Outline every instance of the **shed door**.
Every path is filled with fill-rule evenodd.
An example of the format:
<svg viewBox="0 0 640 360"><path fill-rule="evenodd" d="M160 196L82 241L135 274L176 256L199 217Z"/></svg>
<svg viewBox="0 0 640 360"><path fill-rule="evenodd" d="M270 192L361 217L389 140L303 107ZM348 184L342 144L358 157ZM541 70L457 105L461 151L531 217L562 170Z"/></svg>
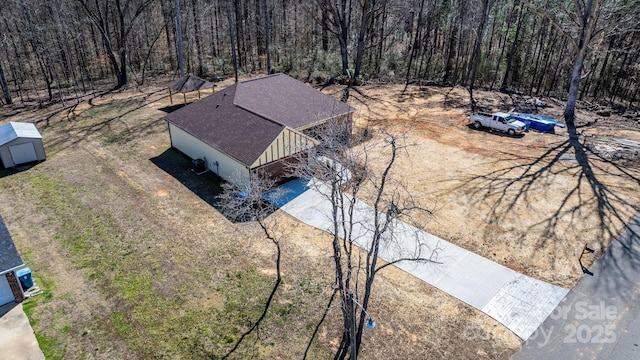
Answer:
<svg viewBox="0 0 640 360"><path fill-rule="evenodd" d="M14 296L7 280L5 275L0 275L0 306L12 301L14 301Z"/></svg>
<svg viewBox="0 0 640 360"><path fill-rule="evenodd" d="M37 155L33 143L29 142L27 143L11 146L9 146L9 150L13 159L14 165L17 165L37 160Z"/></svg>

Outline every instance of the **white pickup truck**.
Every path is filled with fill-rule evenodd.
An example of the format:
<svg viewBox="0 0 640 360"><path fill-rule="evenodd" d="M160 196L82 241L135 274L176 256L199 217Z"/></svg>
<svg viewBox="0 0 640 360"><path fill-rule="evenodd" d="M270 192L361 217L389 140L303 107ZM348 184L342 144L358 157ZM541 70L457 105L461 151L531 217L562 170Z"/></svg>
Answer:
<svg viewBox="0 0 640 360"><path fill-rule="evenodd" d="M508 113L503 113L499 112L491 115L492 116L484 115L471 115L470 117L472 125L475 129L479 129L485 127L501 131L513 136L517 134L522 134L526 128L526 124L516 119Z"/></svg>

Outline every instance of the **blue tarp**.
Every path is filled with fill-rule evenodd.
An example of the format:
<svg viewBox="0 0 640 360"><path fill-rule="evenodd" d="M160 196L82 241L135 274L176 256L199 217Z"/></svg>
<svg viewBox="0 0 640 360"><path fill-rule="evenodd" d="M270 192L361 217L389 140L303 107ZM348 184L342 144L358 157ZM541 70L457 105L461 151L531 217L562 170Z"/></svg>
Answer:
<svg viewBox="0 0 640 360"><path fill-rule="evenodd" d="M294 199L310 188L307 185L309 181L308 179L303 179L299 178L283 184L269 191L264 194L264 198L275 206L279 208L285 205L290 201Z"/></svg>
<svg viewBox="0 0 640 360"><path fill-rule="evenodd" d="M563 123L558 125L557 120L539 115L513 112L514 113L509 114L516 119L523 122L527 125L527 129L531 128L532 129L543 132L552 132L555 126L564 127Z"/></svg>

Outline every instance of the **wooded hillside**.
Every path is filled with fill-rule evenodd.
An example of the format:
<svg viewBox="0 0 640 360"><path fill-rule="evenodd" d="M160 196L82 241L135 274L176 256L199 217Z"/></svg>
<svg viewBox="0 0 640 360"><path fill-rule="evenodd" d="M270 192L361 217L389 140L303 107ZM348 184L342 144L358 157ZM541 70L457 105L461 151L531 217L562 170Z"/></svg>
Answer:
<svg viewBox="0 0 640 360"><path fill-rule="evenodd" d="M640 54L640 2L636 0L373 0L216 0L7 0L0 5L0 82L3 92L1 104L33 99L33 89L46 89L49 102L76 97L92 88L97 81L107 79L119 87L132 82L142 84L149 76L178 73L177 33L181 33L185 71L206 78L233 76L231 36L229 28L233 30L238 69L242 73L266 72L268 52L273 71L287 73L305 80L323 82L337 75L353 75L366 81L415 82L472 86L478 88L511 90L535 96L567 97L573 70L581 80L578 96L592 100L633 106L638 100L640 68L637 60ZM581 54L585 56L582 68L574 67ZM178 7L180 32L176 28Z"/></svg>

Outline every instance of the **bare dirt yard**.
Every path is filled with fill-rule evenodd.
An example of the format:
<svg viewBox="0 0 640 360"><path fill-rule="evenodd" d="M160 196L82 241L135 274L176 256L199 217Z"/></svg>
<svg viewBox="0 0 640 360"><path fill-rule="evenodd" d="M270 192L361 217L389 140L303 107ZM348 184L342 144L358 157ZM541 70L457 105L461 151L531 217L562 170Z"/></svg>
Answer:
<svg viewBox="0 0 640 360"><path fill-rule="evenodd" d="M113 92L97 93L74 106L53 105L43 109L27 105L0 108L1 121L33 121L43 134L48 159L33 166L0 170L0 211L37 282L47 292L27 301L25 307L47 359L148 359L221 358L257 316L274 280L274 251L254 223L232 223L217 210L216 197L221 181L210 173L197 177L189 172L190 160L171 148L164 115L174 108L164 87L152 85ZM530 133L514 138L492 132L472 130L468 125L468 96L464 89L410 86L405 93L400 85L366 85L351 93L350 103L357 108L356 132L368 128L375 138L384 130L403 136L409 146L393 170L423 207L433 210L432 217L416 213L415 220L429 232L522 273L569 288L583 276L577 260L585 242L598 250L585 264L589 265L640 209L640 162L637 145L640 140L639 123L615 115L605 118L579 110L580 145L570 142L565 128L553 134ZM376 318L377 329L364 333L362 359L462 359L475 358L508 359L522 344L514 334L486 315L395 268L387 268L377 280L369 312ZM243 344L233 358L300 359L331 292L330 236L275 212L285 232L283 266L284 284L258 336ZM308 354L308 358L328 359L340 336L339 308L333 308ZM478 91L474 96L485 109L506 110L524 105L524 100L502 94ZM561 119L562 105L544 98L549 106L539 111L544 115ZM331 86L324 91L339 96L341 88Z"/></svg>

